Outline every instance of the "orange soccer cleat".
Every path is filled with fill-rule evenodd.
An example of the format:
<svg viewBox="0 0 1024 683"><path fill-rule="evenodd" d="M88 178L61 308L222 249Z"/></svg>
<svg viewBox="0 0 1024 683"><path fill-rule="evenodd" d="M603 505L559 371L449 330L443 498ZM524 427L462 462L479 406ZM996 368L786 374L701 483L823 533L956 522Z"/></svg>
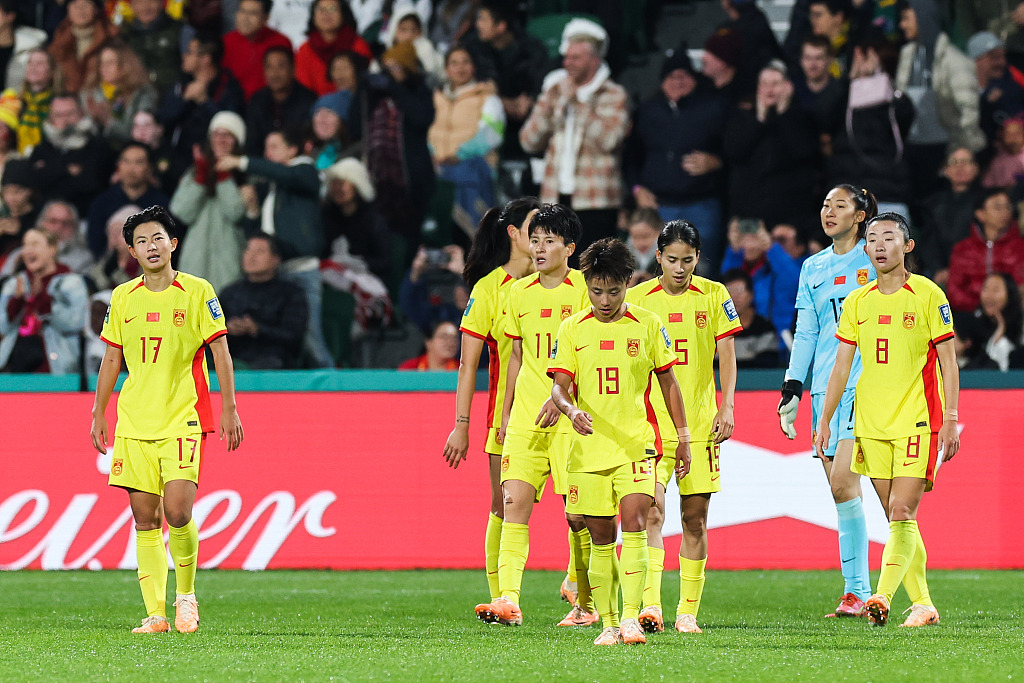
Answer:
<svg viewBox="0 0 1024 683"><path fill-rule="evenodd" d="M574 582L570 582L567 574L560 587L560 596L562 600L569 603L570 605L575 606L578 600L578 593L577 584Z"/></svg>
<svg viewBox="0 0 1024 683"><path fill-rule="evenodd" d="M600 617L597 612L589 612L578 605L575 605L563 620L558 623L557 626L563 626L567 627L578 626L586 627L591 626L599 621Z"/></svg>
<svg viewBox="0 0 1024 683"><path fill-rule="evenodd" d="M622 620L620 627L620 636L624 644L646 644L646 636L643 629L640 625L638 619L634 618Z"/></svg>
<svg viewBox="0 0 1024 683"><path fill-rule="evenodd" d="M147 634L164 633L169 632L170 626L166 617L160 616L150 616L143 620L140 626L132 629L132 633L139 634Z"/></svg>
<svg viewBox="0 0 1024 683"><path fill-rule="evenodd" d="M698 625L694 615L686 614L679 614L675 622L675 630L681 633L702 633L702 629Z"/></svg>
<svg viewBox="0 0 1024 683"><path fill-rule="evenodd" d="M654 605L646 607L639 613L638 620L643 630L649 633L659 633L664 631L664 622L662 612L659 606Z"/></svg>
<svg viewBox="0 0 1024 683"><path fill-rule="evenodd" d="M884 626L888 620L890 606L888 598L882 594L877 594L870 597L866 602L866 609L870 623L880 626Z"/></svg>
<svg viewBox="0 0 1024 683"><path fill-rule="evenodd" d="M937 625L940 621L938 612L933 606L923 605L913 605L906 611L910 613L900 627L915 627L931 625Z"/></svg>
<svg viewBox="0 0 1024 683"><path fill-rule="evenodd" d="M624 643L621 635L619 627L606 627L594 642L595 645L616 645Z"/></svg>
<svg viewBox="0 0 1024 683"><path fill-rule="evenodd" d="M518 605L517 605L509 599L504 597L500 597L491 603L478 605L475 609L476 614L480 619L486 623L496 623L504 625L521 625L523 621L522 613Z"/></svg>
<svg viewBox="0 0 1024 683"><path fill-rule="evenodd" d="M176 609L175 620L175 627L178 632L183 633L193 633L198 629L199 621L198 604L194 594L178 595L174 605Z"/></svg>

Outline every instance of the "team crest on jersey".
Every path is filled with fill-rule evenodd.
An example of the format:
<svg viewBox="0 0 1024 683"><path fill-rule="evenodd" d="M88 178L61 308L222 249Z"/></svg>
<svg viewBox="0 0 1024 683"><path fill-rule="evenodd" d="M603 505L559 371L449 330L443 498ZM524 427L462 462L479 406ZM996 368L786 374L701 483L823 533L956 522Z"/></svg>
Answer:
<svg viewBox="0 0 1024 683"><path fill-rule="evenodd" d="M218 299L215 297L206 302L206 304L213 320L217 320L223 317L223 313L220 305Z"/></svg>
<svg viewBox="0 0 1024 683"><path fill-rule="evenodd" d="M464 317L469 315L472 306L475 300L475 299L471 297L468 302L463 314Z"/></svg>
<svg viewBox="0 0 1024 683"><path fill-rule="evenodd" d="M868 283L869 279L869 273L868 269L857 269L856 280L859 285L864 285Z"/></svg>
<svg viewBox="0 0 1024 683"><path fill-rule="evenodd" d="M569 487L568 499L570 503L574 504L578 503L578 486L574 485Z"/></svg>
<svg viewBox="0 0 1024 683"><path fill-rule="evenodd" d="M951 317L950 308L949 304L943 304L939 306L939 311L942 322L947 325L951 323Z"/></svg>
<svg viewBox="0 0 1024 683"><path fill-rule="evenodd" d="M183 327L185 323L186 311L185 309L174 309L173 314L173 322L174 326L179 327Z"/></svg>
<svg viewBox="0 0 1024 683"><path fill-rule="evenodd" d="M723 309L729 321L734 321L738 319L738 313L733 302L731 298L722 304Z"/></svg>
<svg viewBox="0 0 1024 683"><path fill-rule="evenodd" d="M564 320L572 315L572 305L561 305L561 319Z"/></svg>
<svg viewBox="0 0 1024 683"><path fill-rule="evenodd" d="M501 464L501 471L506 473L509 468L509 457L510 456L506 455L502 457Z"/></svg>
<svg viewBox="0 0 1024 683"><path fill-rule="evenodd" d="M640 339L627 338L627 355L631 357L635 357L639 355L640 347Z"/></svg>
<svg viewBox="0 0 1024 683"><path fill-rule="evenodd" d="M916 314L912 312L905 312L903 318L903 326L907 329L914 329L916 322Z"/></svg>
<svg viewBox="0 0 1024 683"><path fill-rule="evenodd" d="M702 329L707 327L708 319L708 311L695 311L695 323L697 328Z"/></svg>
<svg viewBox="0 0 1024 683"><path fill-rule="evenodd" d="M123 469L123 459L117 458L118 459L113 459L110 471L112 475L117 476L121 476Z"/></svg>

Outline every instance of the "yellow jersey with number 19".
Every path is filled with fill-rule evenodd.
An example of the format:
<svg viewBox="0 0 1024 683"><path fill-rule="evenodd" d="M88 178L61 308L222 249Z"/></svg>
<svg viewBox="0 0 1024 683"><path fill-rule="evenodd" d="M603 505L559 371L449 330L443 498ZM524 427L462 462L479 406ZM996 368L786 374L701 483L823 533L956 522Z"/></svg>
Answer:
<svg viewBox="0 0 1024 683"><path fill-rule="evenodd" d="M158 440L190 434L212 432L215 428L209 393L209 379L205 356L205 346L227 333L223 313L212 285L205 280L179 271L172 285L158 293L146 288L143 276L114 288L100 337L106 343L122 350L129 374L118 397L116 436L142 440Z"/></svg>
<svg viewBox="0 0 1024 683"><path fill-rule="evenodd" d="M855 392L855 436L879 440L892 440L939 431L942 425L944 399L941 373L938 365L936 344L953 338L952 320L948 301L942 290L927 278L912 273L902 288L892 294L881 294L875 280L852 292L845 300L836 335L841 342L858 346L864 367Z"/></svg>
<svg viewBox="0 0 1024 683"><path fill-rule="evenodd" d="M718 340L739 333L743 329L734 305L724 285L693 274L688 290L676 296L668 295L657 279L642 283L628 290L625 299L657 314L670 337L678 362L673 369L679 385L686 413L688 426L693 441L709 441L713 439L712 426L718 409L714 373L714 361ZM651 398L660 428L664 433L675 434L675 429L661 393L654 390Z"/></svg>
<svg viewBox="0 0 1024 683"><path fill-rule="evenodd" d="M554 427L542 430L534 423L541 407L551 396L552 380L546 375L558 328L563 320L590 306L586 285L581 271L571 269L562 283L550 290L541 285L539 272L514 282L509 297L507 321L505 334L513 340L522 340L522 363L514 389L514 401L508 427L509 431L521 432L536 431L567 433L574 431L567 419L559 418Z"/></svg>
<svg viewBox="0 0 1024 683"><path fill-rule="evenodd" d="M660 436L650 397L651 391L661 391L652 373L666 371L677 362L668 334L655 314L636 305L624 304L627 308L622 317L611 323L599 322L590 307L563 321L559 330L547 374L564 373L576 382L576 405L592 417L594 433L574 439L569 458L569 472L598 472L661 454Z"/></svg>

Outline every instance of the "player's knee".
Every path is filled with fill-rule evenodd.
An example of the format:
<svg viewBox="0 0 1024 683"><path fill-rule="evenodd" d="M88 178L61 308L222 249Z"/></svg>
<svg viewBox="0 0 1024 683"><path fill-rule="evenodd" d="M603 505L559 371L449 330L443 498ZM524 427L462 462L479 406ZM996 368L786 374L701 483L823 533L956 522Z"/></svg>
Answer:
<svg viewBox="0 0 1024 683"><path fill-rule="evenodd" d="M665 517L663 509L662 509L656 505L652 505L647 514L647 526L648 530L660 530L663 526Z"/></svg>
<svg viewBox="0 0 1024 683"><path fill-rule="evenodd" d="M187 511L165 510L165 514L168 525L172 527L179 528L186 526L191 520L191 513Z"/></svg>
<svg viewBox="0 0 1024 683"><path fill-rule="evenodd" d="M855 492L853 487L844 482L833 482L831 485L831 491L834 502L838 504L850 500L856 496Z"/></svg>
<svg viewBox="0 0 1024 683"><path fill-rule="evenodd" d="M155 520L150 520L142 521L136 520L135 527L136 531L149 531L158 529L162 526L159 519Z"/></svg>
<svg viewBox="0 0 1024 683"><path fill-rule="evenodd" d="M695 516L690 518L684 519L683 524L684 532L691 537L703 537L706 533L706 518Z"/></svg>
<svg viewBox="0 0 1024 683"><path fill-rule="evenodd" d="M916 507L908 503L897 501L892 504L889 517L890 521L904 521L916 519Z"/></svg>

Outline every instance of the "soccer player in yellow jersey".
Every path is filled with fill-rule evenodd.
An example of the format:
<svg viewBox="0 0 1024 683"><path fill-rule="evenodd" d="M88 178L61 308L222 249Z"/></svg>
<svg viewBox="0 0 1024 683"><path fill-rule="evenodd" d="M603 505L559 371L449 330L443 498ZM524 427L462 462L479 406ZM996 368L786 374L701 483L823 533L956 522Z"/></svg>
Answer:
<svg viewBox="0 0 1024 683"><path fill-rule="evenodd" d="M656 313L668 333L678 362L672 367L682 394L691 433L691 453L694 457L688 475L678 480L683 531L680 552L680 592L675 629L685 633L701 633L696 620L704 585L707 554L707 517L711 494L721 490L718 445L733 435L736 373L734 335L743 329L736 310L725 286L693 274L700 258L701 238L695 227L684 219L667 222L658 238L656 258L662 272L657 279L642 283L628 290L625 300ZM638 619L647 633L664 631L661 603L661 583L665 554L662 534L666 487L675 470L673 427L665 402L657 395L651 396L664 442L664 455L658 465L655 504L648 513L647 528L650 559L644 592L644 607ZM718 407L713 362L718 350L723 402Z"/></svg>
<svg viewBox="0 0 1024 683"><path fill-rule="evenodd" d="M855 349L859 349L863 370L855 389L855 452L851 470L869 476L890 521L890 534L883 552L881 569L874 595L865 602L870 622L885 625L895 590L902 583L913 605L903 627L937 624L940 618L930 598L926 577L926 552L916 519L923 492L931 490L941 457L944 463L959 451L957 420L959 378L954 349L951 310L942 290L926 278L908 272L904 257L915 247L906 220L897 213L882 213L867 223L865 248L877 272L877 278L846 297L836 334L841 343L829 381L815 444L819 457L830 441L830 421L847 383Z"/></svg>
<svg viewBox="0 0 1024 683"><path fill-rule="evenodd" d="M605 627L594 644L644 643L647 639L637 619L642 599L649 554L645 527L655 492L657 459L663 448L650 396L655 375L677 432L677 471L682 478L690 467L689 435L680 391L671 367L677 363L670 339L656 314L625 301L627 284L635 263L626 245L610 237L593 243L579 258L592 305L561 323L548 371L555 378L551 397L579 435L573 441L569 457L567 513L582 515L592 539L588 576L594 602ZM622 531L621 580L623 607L621 624L618 611L619 573L616 563L616 513L620 514Z"/></svg>
<svg viewBox="0 0 1024 683"><path fill-rule="evenodd" d="M510 201L502 209L492 208L482 217L467 258L463 276L471 290L470 299L464 312L460 329L462 334L460 363L456 395L456 421L443 449L443 455L450 467L457 468L468 452L470 413L479 362L485 345L488 351L488 385L487 436L483 451L488 454L491 491L491 505L485 532L485 564L491 601L500 598L498 583L498 555L504 514L500 482L500 460L503 448L496 438L500 427L511 341L504 333L508 293L514 281L534 272L525 220L528 214L541 206L535 197L526 197Z"/></svg>
<svg viewBox="0 0 1024 683"><path fill-rule="evenodd" d="M177 245L174 221L163 207L153 206L129 217L122 231L130 252L140 265L144 275L118 286L113 292L100 337L108 344L98 375L91 432L93 446L105 454L110 431L104 414L124 359L129 373L117 400L117 422L108 484L127 490L135 524L139 580L148 616L132 633L158 633L170 631L165 608L168 567L162 531L164 517L169 525L169 547L176 575L175 628L181 632L195 632L200 620L194 588L198 551L198 530L191 516L207 434L215 430L204 349L211 348L220 386L222 401L220 436L230 452L242 444L243 430L235 405L233 368L226 338L224 315L212 286L204 280L172 269L171 256Z"/></svg>
<svg viewBox="0 0 1024 683"><path fill-rule="evenodd" d="M498 562L500 599L476 607L476 614L487 623L520 624L523 616L519 606L522 577L529 550L529 518L549 476L556 495L566 496L567 457L574 431L552 402L547 366L560 322L583 309L589 302L582 273L567 266L582 230L579 219L570 208L554 203L531 213L526 220L532 256L537 272L512 284L508 302L505 333L513 342L498 441L502 441L501 481L504 498L504 513ZM567 515L569 527L570 562L569 575L579 597L560 626L591 625L599 619L591 603L583 553L589 554L589 536L581 516Z"/></svg>

